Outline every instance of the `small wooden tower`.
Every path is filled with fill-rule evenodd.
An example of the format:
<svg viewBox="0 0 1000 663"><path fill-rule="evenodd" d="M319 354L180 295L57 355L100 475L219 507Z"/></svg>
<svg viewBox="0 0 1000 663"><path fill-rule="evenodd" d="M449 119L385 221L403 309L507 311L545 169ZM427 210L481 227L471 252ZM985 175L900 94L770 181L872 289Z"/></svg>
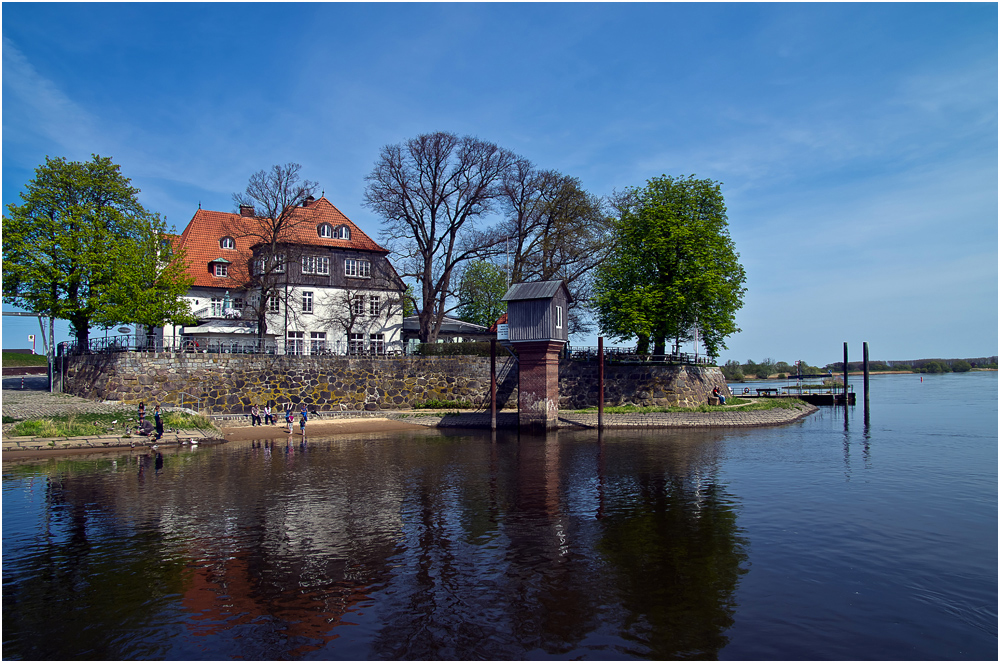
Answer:
<svg viewBox="0 0 1000 663"><path fill-rule="evenodd" d="M507 303L508 340L517 348L519 367L519 422L521 427L538 430L550 430L558 427L558 405L559 401L558 378L559 355L568 339L568 306L571 300L566 284L560 280L513 284L503 298Z"/></svg>

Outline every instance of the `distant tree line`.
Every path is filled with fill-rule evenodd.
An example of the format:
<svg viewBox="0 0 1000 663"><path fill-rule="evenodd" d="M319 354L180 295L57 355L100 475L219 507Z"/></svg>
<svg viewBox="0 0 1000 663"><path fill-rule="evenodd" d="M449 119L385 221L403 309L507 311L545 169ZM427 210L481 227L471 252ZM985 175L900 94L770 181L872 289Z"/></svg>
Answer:
<svg viewBox="0 0 1000 663"><path fill-rule="evenodd" d="M748 359L744 364L730 359L720 368L728 381L740 381L748 379L766 379L773 376L780 378L794 377L796 375L824 374L830 372L837 374L843 372L843 362L830 363L821 368L802 362L798 365L766 358L759 362ZM929 373L966 372L976 369L998 369L998 356L962 359L923 359L907 361L869 361L869 371L873 373L878 372L903 371L918 373ZM863 362L848 362L848 372L863 372Z"/></svg>

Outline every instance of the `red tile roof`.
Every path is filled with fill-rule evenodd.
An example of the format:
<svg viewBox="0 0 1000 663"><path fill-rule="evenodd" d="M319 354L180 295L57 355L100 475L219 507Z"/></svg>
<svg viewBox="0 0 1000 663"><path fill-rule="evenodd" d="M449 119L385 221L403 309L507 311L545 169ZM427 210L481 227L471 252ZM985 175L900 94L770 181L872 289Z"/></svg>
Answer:
<svg viewBox="0 0 1000 663"><path fill-rule="evenodd" d="M194 286L231 287L235 285L233 278L214 277L209 268L210 263L220 258L230 262L230 269L245 269L252 255L252 247L260 242L257 238L239 235L233 228L254 221L249 217L243 217L235 213L211 211L199 209L179 237L172 236L175 247L185 251L189 274L195 277ZM376 243L325 198L321 197L303 207L295 207L294 218L300 222L293 226L286 243L314 246L334 247L386 254L390 253ZM346 225L350 231L350 239L321 238L317 228L324 223L329 223L334 229ZM235 249L221 249L221 240L226 236L234 238Z"/></svg>

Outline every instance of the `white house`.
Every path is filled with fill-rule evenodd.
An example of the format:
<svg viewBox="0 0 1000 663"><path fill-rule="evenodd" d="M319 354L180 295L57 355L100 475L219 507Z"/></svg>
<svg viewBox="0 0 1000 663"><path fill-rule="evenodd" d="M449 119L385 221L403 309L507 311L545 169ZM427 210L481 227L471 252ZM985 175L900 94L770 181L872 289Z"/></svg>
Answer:
<svg viewBox="0 0 1000 663"><path fill-rule="evenodd" d="M406 288L388 259L388 251L373 241L323 196L295 208L277 243L277 252L260 238L267 235L267 219L256 219L252 208L242 208L240 214L199 209L180 236L174 238L175 248L182 251L194 282L186 296L199 323L193 326L169 326L163 329L163 344L191 351L260 351L295 354L348 353L384 353L402 350L402 295ZM266 323L263 347L258 343L261 317ZM267 292L266 301L261 302L261 292ZM255 234L255 223L262 231Z"/></svg>

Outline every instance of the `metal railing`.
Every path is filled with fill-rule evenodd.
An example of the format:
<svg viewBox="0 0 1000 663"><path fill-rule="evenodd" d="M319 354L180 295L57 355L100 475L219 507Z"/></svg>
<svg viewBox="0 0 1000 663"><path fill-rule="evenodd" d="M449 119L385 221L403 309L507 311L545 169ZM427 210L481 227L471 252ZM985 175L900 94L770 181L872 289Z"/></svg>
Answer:
<svg viewBox="0 0 1000 663"><path fill-rule="evenodd" d="M634 347L604 347L605 363L630 364L673 364L696 365L714 365L714 360L708 356L702 355L696 356L692 353L675 352L667 354L658 354L638 353ZM581 361L593 361L597 359L598 347L574 347L569 350L570 359Z"/></svg>
<svg viewBox="0 0 1000 663"><path fill-rule="evenodd" d="M60 343L61 353L68 355L95 354L110 354L128 352L162 352L224 354L253 354L276 355L390 357L406 355L406 347L402 342L364 341L341 341L333 342L293 339L286 343L281 340L239 339L221 339L217 337L192 335L177 337L165 343L162 339L143 335L118 335L100 338L93 338L82 348L75 341Z"/></svg>

